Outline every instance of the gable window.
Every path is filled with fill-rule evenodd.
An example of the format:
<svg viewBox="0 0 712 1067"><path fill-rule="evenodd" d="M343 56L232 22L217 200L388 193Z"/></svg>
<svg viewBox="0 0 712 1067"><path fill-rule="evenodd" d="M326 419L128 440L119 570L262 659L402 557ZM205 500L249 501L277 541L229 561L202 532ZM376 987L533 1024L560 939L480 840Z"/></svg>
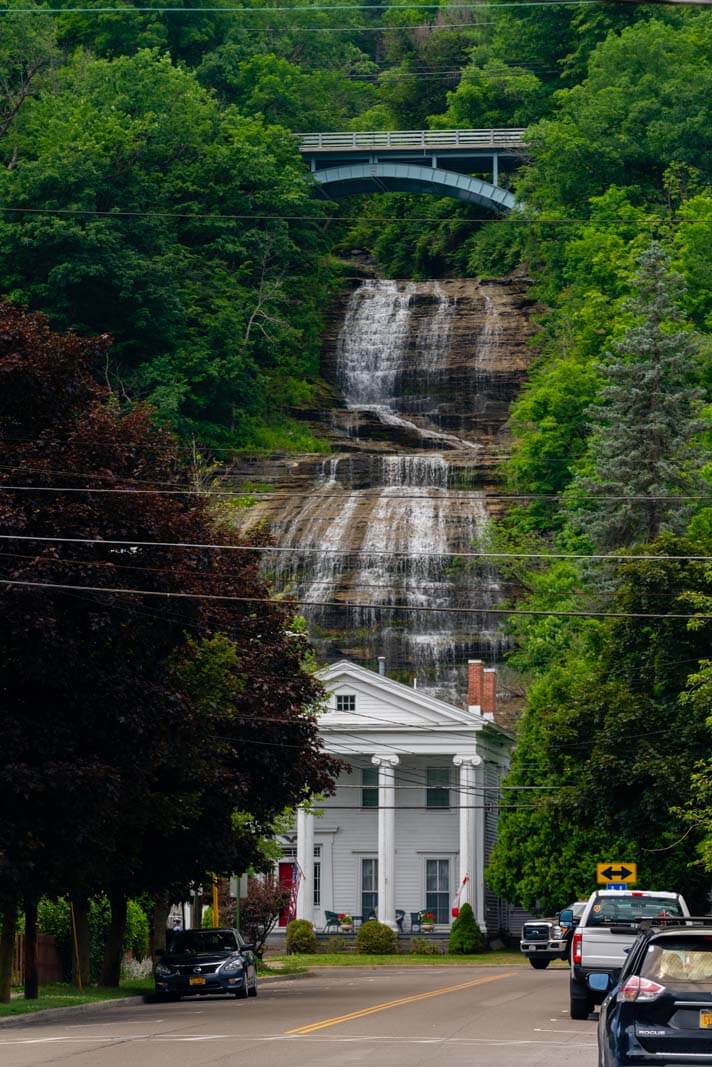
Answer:
<svg viewBox="0 0 712 1067"><path fill-rule="evenodd" d="M366 921L369 915L377 912L378 902L378 860L374 858L363 858L361 862L361 900L363 921Z"/></svg>
<svg viewBox="0 0 712 1067"><path fill-rule="evenodd" d="M362 779L362 783L361 804L363 808L373 808L378 807L378 769L374 767L370 768L364 768L361 773Z"/></svg>
<svg viewBox="0 0 712 1067"><path fill-rule="evenodd" d="M450 804L450 772L448 767L436 768L427 768L426 786L426 808L448 808Z"/></svg>
<svg viewBox="0 0 712 1067"><path fill-rule="evenodd" d="M355 694L338 694L336 697L336 708L337 712L353 712L356 708L356 698Z"/></svg>
<svg viewBox="0 0 712 1067"><path fill-rule="evenodd" d="M441 924L449 923L450 906L449 901L450 897L449 872L450 863L448 859L440 858L426 859L426 910L433 913L436 923Z"/></svg>

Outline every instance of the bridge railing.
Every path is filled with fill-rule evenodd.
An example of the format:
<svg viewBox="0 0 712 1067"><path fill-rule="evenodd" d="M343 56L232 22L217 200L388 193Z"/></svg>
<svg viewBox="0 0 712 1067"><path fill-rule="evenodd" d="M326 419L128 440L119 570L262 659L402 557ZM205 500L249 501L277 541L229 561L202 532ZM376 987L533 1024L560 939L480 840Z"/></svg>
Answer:
<svg viewBox="0 0 712 1067"><path fill-rule="evenodd" d="M330 132L322 133L294 134L299 142L300 151L304 153L327 151L370 149L429 149L463 147L475 148L508 147L518 148L523 146L525 129L472 129L405 131Z"/></svg>

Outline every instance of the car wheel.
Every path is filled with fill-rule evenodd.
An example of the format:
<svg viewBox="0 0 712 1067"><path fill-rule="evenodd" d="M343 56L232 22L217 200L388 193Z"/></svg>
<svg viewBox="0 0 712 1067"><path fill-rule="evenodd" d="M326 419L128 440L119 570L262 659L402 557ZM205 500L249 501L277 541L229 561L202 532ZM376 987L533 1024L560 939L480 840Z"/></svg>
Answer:
<svg viewBox="0 0 712 1067"><path fill-rule="evenodd" d="M246 999L248 995L248 991L246 982L242 987L236 990L234 994L235 998L239 1000Z"/></svg>
<svg viewBox="0 0 712 1067"><path fill-rule="evenodd" d="M258 994L257 981L255 976L253 984L248 991L248 996L252 998L256 998Z"/></svg>
<svg viewBox="0 0 712 1067"><path fill-rule="evenodd" d="M530 958L529 962L534 969L541 970L545 969L549 966L550 960L546 959Z"/></svg>
<svg viewBox="0 0 712 1067"><path fill-rule="evenodd" d="M570 998L570 1015L571 1019L580 1020L586 1020L592 1011L592 1006L588 998Z"/></svg>

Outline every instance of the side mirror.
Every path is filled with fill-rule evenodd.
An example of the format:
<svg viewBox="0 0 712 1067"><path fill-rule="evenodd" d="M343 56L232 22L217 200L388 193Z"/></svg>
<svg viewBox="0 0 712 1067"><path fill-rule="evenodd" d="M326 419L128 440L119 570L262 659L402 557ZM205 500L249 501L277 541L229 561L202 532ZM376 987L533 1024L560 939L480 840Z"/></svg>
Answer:
<svg viewBox="0 0 712 1067"><path fill-rule="evenodd" d="M563 909L558 915L557 917L559 925L570 926L574 923L573 909Z"/></svg>
<svg viewBox="0 0 712 1067"><path fill-rule="evenodd" d="M590 989L597 992L607 992L610 984L610 977L607 973L599 972L595 972L588 975L587 982Z"/></svg>
<svg viewBox="0 0 712 1067"><path fill-rule="evenodd" d="M249 951L254 952L255 948L255 944L246 942L243 944L243 948L245 951Z"/></svg>

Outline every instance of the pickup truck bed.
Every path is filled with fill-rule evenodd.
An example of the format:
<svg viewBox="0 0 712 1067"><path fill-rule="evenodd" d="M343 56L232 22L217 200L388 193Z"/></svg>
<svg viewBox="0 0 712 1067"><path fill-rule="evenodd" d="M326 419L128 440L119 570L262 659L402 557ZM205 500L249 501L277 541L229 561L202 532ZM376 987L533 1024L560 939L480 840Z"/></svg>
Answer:
<svg viewBox="0 0 712 1067"><path fill-rule="evenodd" d="M606 997L605 991L591 989L588 980L591 974L606 974L610 980L609 987L615 982L624 964L628 952L638 936L641 920L671 915L689 915L689 910L681 894L665 892L601 890L592 894L583 913L573 938L570 989L570 1014L573 1019L586 1019L595 1006Z"/></svg>

